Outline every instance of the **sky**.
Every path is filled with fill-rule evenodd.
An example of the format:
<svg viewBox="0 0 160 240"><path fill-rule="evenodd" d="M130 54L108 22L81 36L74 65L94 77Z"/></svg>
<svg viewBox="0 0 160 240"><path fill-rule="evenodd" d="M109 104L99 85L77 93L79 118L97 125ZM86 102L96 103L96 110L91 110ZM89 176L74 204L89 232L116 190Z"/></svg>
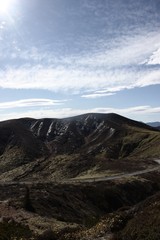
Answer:
<svg viewBox="0 0 160 240"><path fill-rule="evenodd" d="M160 121L160 0L62 0L0 0L0 121L8 119L25 117L42 118L61 118L93 112L98 113L117 113L126 117L145 122Z"/></svg>

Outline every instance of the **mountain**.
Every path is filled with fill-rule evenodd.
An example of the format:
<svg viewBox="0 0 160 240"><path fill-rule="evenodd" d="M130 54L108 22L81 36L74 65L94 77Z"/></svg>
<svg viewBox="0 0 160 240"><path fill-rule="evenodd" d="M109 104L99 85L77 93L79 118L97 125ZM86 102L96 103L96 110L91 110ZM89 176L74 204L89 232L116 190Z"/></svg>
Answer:
<svg viewBox="0 0 160 240"><path fill-rule="evenodd" d="M0 122L0 239L35 240L49 239L54 240L63 240L114 239L127 240L139 239L158 240L160 235L159 227L160 221L159 215L160 203L160 182L159 165L153 160L160 159L160 132L156 129L140 122L131 120L116 114L97 114L91 113L70 118L60 119L38 119L28 118L16 119ZM136 171L140 171L140 175L132 175Z"/></svg>
<svg viewBox="0 0 160 240"><path fill-rule="evenodd" d="M149 122L146 124L152 127L158 128L159 127L160 129L160 122Z"/></svg>
<svg viewBox="0 0 160 240"><path fill-rule="evenodd" d="M160 133L153 128L140 122L134 121L113 113L109 114L97 114L92 113L63 119L40 119L24 118L5 121L0 123L0 179L17 180L28 179L41 179L42 176L45 180L56 180L70 178L95 176L119 171L122 169L128 171L138 167L142 168L145 166L144 159L157 158L160 156L160 151L159 147L160 141ZM128 160L132 158L132 162Z"/></svg>

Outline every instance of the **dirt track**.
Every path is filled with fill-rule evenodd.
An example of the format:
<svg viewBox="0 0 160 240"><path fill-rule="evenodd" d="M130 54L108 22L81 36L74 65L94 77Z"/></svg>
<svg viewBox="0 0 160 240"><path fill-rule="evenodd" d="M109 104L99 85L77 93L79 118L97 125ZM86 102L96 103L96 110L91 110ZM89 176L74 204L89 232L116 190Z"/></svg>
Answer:
<svg viewBox="0 0 160 240"><path fill-rule="evenodd" d="M85 183L95 182L108 181L118 179L126 178L128 177L141 175L147 173L153 172L160 171L160 159L156 159L155 162L159 164L158 166L151 168L143 170L136 171L129 173L119 174L112 176L108 176L93 178L73 179L69 179L61 181L54 181L52 182L58 184L58 183L62 184L69 183ZM4 185L25 184L29 185L35 183L39 183L39 181L18 181L0 181L0 184ZM45 180L43 183L47 183ZM51 183L51 181L48 182Z"/></svg>

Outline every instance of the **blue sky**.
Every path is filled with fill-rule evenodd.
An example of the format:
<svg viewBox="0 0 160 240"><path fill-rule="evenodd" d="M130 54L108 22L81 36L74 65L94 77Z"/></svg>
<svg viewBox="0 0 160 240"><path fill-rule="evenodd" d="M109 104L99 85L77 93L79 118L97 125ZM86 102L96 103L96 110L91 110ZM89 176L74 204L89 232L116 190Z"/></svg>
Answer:
<svg viewBox="0 0 160 240"><path fill-rule="evenodd" d="M100 112L104 113L115 112L124 116L145 122L152 121L160 121L160 4L160 0L64 0L5 0L5 7L4 1L0 0L0 120L23 117L32 117L36 118L51 117L61 118L91 112Z"/></svg>

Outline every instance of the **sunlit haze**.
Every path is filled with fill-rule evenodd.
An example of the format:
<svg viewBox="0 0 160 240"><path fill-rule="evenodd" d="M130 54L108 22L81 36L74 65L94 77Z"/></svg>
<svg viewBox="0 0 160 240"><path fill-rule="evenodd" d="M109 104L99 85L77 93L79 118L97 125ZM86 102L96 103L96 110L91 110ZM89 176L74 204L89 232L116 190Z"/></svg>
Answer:
<svg viewBox="0 0 160 240"><path fill-rule="evenodd" d="M13 3L13 0L0 0L0 13L7 13L7 12Z"/></svg>

